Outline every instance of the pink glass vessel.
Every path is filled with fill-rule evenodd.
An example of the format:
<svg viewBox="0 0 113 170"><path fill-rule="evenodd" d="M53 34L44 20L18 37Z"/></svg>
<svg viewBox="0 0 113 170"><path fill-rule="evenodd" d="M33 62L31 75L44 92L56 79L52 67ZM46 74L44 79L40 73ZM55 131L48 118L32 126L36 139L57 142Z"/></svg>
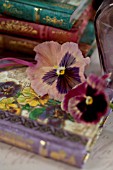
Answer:
<svg viewBox="0 0 113 170"><path fill-rule="evenodd" d="M103 69L104 73L112 73L111 80L109 86L109 87L113 88L113 0L104 0L97 12L95 19L95 29L96 33L97 43L99 54L101 65Z"/></svg>

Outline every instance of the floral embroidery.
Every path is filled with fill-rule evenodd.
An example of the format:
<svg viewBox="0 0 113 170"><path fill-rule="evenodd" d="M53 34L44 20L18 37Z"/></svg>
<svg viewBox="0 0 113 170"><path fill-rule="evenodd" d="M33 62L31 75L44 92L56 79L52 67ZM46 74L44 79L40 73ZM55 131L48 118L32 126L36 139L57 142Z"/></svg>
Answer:
<svg viewBox="0 0 113 170"><path fill-rule="evenodd" d="M11 111L9 112L13 113L17 115L20 115L21 113L21 109L15 101L16 100L12 97L10 98L5 98L0 101L0 109L2 110Z"/></svg>
<svg viewBox="0 0 113 170"><path fill-rule="evenodd" d="M68 114L64 111L62 110L60 105L54 105L52 106L47 107L45 111L42 113L44 114L42 114L38 117L40 120L44 120L47 119L47 123L54 126L54 127L58 127L56 128L64 126L66 118L67 120L68 118Z"/></svg>
<svg viewBox="0 0 113 170"><path fill-rule="evenodd" d="M21 85L17 85L15 82L9 81L11 82L1 82L0 85L0 97L10 97L14 96L20 91L21 87Z"/></svg>
<svg viewBox="0 0 113 170"><path fill-rule="evenodd" d="M46 95L42 97L41 97L34 92L34 90L29 87L25 87L27 88L24 88L22 92L20 93L22 93L17 99L18 103L22 105L24 105L28 104L33 107L40 105L42 105L46 104L49 98L49 97L50 96Z"/></svg>

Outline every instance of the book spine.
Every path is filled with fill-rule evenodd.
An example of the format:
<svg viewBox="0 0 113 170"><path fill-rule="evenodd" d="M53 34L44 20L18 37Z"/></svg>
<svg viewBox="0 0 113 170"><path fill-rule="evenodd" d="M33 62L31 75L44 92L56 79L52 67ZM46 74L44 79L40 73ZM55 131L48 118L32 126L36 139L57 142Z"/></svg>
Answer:
<svg viewBox="0 0 113 170"><path fill-rule="evenodd" d="M0 116L1 116L0 125L0 141L3 142L22 148L40 155L44 157L50 158L59 161L64 162L71 165L79 167L82 167L86 159L86 157L88 153L86 149L86 143L82 144L77 141L76 142L66 141L66 136L64 141L63 139L62 141L62 137L60 137L61 134L59 132L59 137L57 137L46 132L48 129L46 128L49 128L52 134L57 133L57 129L55 132L53 127L53 129L52 129L43 125L41 126L34 122L28 120L24 120L24 118L16 117L17 118L11 116L10 118L9 118L5 115L5 118L6 120L3 120L4 118L2 118L3 114L3 112ZM76 135L76 140L78 140L78 138ZM82 137L80 142L83 140ZM7 119L8 118L8 123L7 120ZM10 119L10 123L9 120L9 119ZM15 121L16 119L16 123ZM44 131L45 129L45 133Z"/></svg>
<svg viewBox="0 0 113 170"><path fill-rule="evenodd" d="M1 0L0 3L0 13L15 17L25 20L34 22L39 23L56 27L69 30L72 28L73 23L70 22L70 14L68 14L60 12L56 12L56 11L43 8L40 8L33 6L22 3L17 2L13 1L9 1Z"/></svg>
<svg viewBox="0 0 113 170"><path fill-rule="evenodd" d="M34 40L39 39L44 41L48 40L49 41L53 40L54 41L58 41L59 43L63 43L68 41L77 42L78 36L78 30L76 27L75 32L68 31L52 27L29 22L17 20L11 18L7 18L2 16L0 18L0 31L1 33L5 33L7 34L26 37L36 39Z"/></svg>
<svg viewBox="0 0 113 170"><path fill-rule="evenodd" d="M34 41L26 39L16 37L5 35L0 34L0 49L7 50L5 49L12 51L19 52L32 55L35 56L35 52L33 51L34 47L40 43L41 42L35 41Z"/></svg>
<svg viewBox="0 0 113 170"><path fill-rule="evenodd" d="M89 18L91 18L91 6L88 6L87 8L73 27L70 31L60 29L49 26L42 25L30 22L23 21L12 18L1 16L0 17L0 32L3 33L14 35L19 36L17 35L21 36L35 39L39 39L44 41L48 40L49 41L54 40L52 41L56 41L60 43L63 43L68 41L73 42L78 42L88 22Z"/></svg>
<svg viewBox="0 0 113 170"><path fill-rule="evenodd" d="M81 50L84 56L87 57L88 55L90 58L96 48L96 40L94 26L93 20L92 22L90 19L81 37L79 41L79 47Z"/></svg>

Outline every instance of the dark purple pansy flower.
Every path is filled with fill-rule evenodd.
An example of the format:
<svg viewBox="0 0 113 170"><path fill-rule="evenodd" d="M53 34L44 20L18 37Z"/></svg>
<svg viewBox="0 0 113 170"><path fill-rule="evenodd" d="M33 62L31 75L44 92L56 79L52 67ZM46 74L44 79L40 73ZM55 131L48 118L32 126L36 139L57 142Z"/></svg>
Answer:
<svg viewBox="0 0 113 170"><path fill-rule="evenodd" d="M10 97L14 96L20 91L21 87L21 85L17 85L15 82L11 81L9 82L1 82L0 85L0 97Z"/></svg>
<svg viewBox="0 0 113 170"><path fill-rule="evenodd" d="M62 109L71 114L77 122L81 122L92 123L96 124L107 112L109 104L107 95L106 95L105 91L106 81L105 81L109 76L110 75L106 75L102 77L98 77L95 75L90 75L87 79L87 81L78 85L73 89L71 90L66 94L64 99L62 103Z"/></svg>

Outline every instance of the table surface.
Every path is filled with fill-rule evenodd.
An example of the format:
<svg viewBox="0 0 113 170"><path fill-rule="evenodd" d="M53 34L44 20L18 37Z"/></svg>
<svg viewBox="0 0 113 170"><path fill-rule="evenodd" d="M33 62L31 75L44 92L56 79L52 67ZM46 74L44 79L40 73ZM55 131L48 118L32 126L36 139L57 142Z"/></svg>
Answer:
<svg viewBox="0 0 113 170"><path fill-rule="evenodd" d="M24 150L2 143L0 143L0 170L45 170L59 170L60 167L60 170L78 170L77 168L52 160L45 158L42 157ZM84 167L83 170L104 170L108 169L109 170L113 170L113 124L113 113L111 113L103 129L103 131L96 143L91 153L90 157L88 161ZM91 64L88 69L91 72L95 73L95 69L96 71L96 73L100 74L100 67L99 63L97 50L93 53ZM89 71L87 71L87 75L89 72Z"/></svg>

